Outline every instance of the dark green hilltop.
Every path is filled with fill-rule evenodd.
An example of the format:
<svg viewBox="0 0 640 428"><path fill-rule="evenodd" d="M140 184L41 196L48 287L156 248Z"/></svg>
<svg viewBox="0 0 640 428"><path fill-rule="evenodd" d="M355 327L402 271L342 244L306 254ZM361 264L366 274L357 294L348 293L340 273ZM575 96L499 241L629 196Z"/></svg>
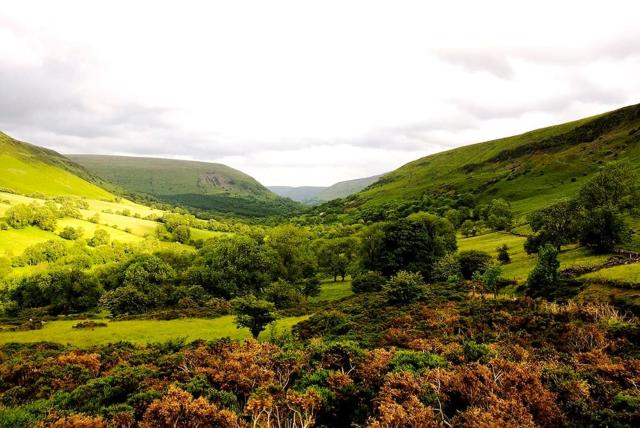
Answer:
<svg viewBox="0 0 640 428"><path fill-rule="evenodd" d="M286 214L299 208L299 204L291 200L279 196L273 193L253 178L242 172L222 164L192 161L138 157L88 155L66 155L71 159L102 179L135 194L149 196L163 202L203 210L247 216L261 216Z"/></svg>

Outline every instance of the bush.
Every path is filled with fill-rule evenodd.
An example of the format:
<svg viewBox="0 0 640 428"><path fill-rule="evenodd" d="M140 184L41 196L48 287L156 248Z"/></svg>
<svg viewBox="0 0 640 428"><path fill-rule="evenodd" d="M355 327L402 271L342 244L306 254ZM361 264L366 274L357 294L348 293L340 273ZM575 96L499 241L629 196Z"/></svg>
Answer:
<svg viewBox="0 0 640 428"><path fill-rule="evenodd" d="M358 275L353 279L351 284L352 290L355 293L371 292L380 291L383 287L386 281L384 277L380 274L376 272L370 271L365 273Z"/></svg>
<svg viewBox="0 0 640 428"><path fill-rule="evenodd" d="M622 214L614 207L609 205L591 209L584 213L580 228L580 242L584 245L591 248L598 253L604 253L611 252L617 245L629 240L631 235L629 228L625 224Z"/></svg>
<svg viewBox="0 0 640 428"><path fill-rule="evenodd" d="M107 309L115 316L126 314L137 314L145 312L148 306L148 301L146 296L139 290L132 286L124 286L104 293L100 299L100 306L101 306Z"/></svg>
<svg viewBox="0 0 640 428"><path fill-rule="evenodd" d="M419 273L400 271L385 284L385 290L389 303L396 303L405 304L413 302L419 299L423 294L424 281L422 275Z"/></svg>
<svg viewBox="0 0 640 428"><path fill-rule="evenodd" d="M445 282L458 282L462 276L460 262L457 256L453 254L448 254L439 260L434 266L433 279L437 281Z"/></svg>
<svg viewBox="0 0 640 428"><path fill-rule="evenodd" d="M320 279L316 276L303 280L302 285L302 292L305 296L310 297L314 297L319 295L321 291L321 283Z"/></svg>
<svg viewBox="0 0 640 428"><path fill-rule="evenodd" d="M490 348L484 344L479 344L474 341L466 341L463 346L465 361L470 362L476 362L487 363L491 354Z"/></svg>
<svg viewBox="0 0 640 428"><path fill-rule="evenodd" d="M277 309L281 309L290 308L302 304L304 300L304 297L298 288L284 281L277 281L272 284L266 289L264 293L266 300L273 302Z"/></svg>
<svg viewBox="0 0 640 428"><path fill-rule="evenodd" d="M87 244L92 247L96 247L109 244L110 240L110 234L106 231L102 229L98 229L94 232L94 236L88 240Z"/></svg>
<svg viewBox="0 0 640 428"><path fill-rule="evenodd" d="M511 262L508 245L504 244L502 246L498 247L497 252L498 250L497 259L498 261L503 264L507 264Z"/></svg>
<svg viewBox="0 0 640 428"><path fill-rule="evenodd" d="M425 352L403 350L399 350L394 356L389 365L392 371L404 371L419 372L425 369L430 369L442 367L446 367L448 365L446 360L441 356Z"/></svg>
<svg viewBox="0 0 640 428"><path fill-rule="evenodd" d="M539 250L538 257L538 261L536 265L529 275L527 282L528 294L534 296L540 295L539 293L544 290L557 283L559 279L559 271L560 264L558 260L558 251L552 244L546 244Z"/></svg>
<svg viewBox="0 0 640 428"><path fill-rule="evenodd" d="M467 251L463 251L459 253L458 257L461 273L464 279L469 280L472 278L474 272L479 272L481 275L492 260L492 256L485 252L474 250L469 250Z"/></svg>
<svg viewBox="0 0 640 428"><path fill-rule="evenodd" d="M77 229L70 226L66 226L64 230L60 232L59 236L64 239L69 240L77 240L81 238L83 236L84 232L82 228L78 227Z"/></svg>

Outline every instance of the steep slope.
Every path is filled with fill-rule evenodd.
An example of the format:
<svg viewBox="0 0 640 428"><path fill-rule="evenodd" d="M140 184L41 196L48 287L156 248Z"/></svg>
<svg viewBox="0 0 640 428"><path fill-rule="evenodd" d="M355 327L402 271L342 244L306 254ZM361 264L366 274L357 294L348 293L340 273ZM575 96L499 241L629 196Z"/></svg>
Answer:
<svg viewBox="0 0 640 428"><path fill-rule="evenodd" d="M0 189L12 193L28 194L33 193L40 193L50 197L59 195L84 197L92 199L114 199L113 195L92 182L98 182L89 173L80 166L54 151L18 141L0 132Z"/></svg>
<svg viewBox="0 0 640 428"><path fill-rule="evenodd" d="M306 203L313 203L315 200L315 196L320 192L327 188L326 187L316 186L301 186L297 187L291 186L268 186L268 189L280 196L289 198L295 201Z"/></svg>
<svg viewBox="0 0 640 428"><path fill-rule="evenodd" d="M522 214L542 207L555 201L574 195L580 187L596 173L602 164L612 161L625 160L640 170L640 103L603 114L502 139L466 146L418 159L386 175L365 190L348 198L334 209L345 211L363 209L382 211L391 204L407 204L425 197L453 196L467 192L478 198L480 202L487 202L494 198L503 198L512 202L515 211Z"/></svg>
<svg viewBox="0 0 640 428"><path fill-rule="evenodd" d="M349 196L362 190L379 180L382 175L375 175L375 176L338 182L316 194L315 198L320 201L328 201Z"/></svg>
<svg viewBox="0 0 640 428"><path fill-rule="evenodd" d="M256 216L285 213L298 208L297 204L290 200L277 196L251 177L226 165L202 162L166 159L117 156L83 155L68 155L68 157L86 168L92 173L106 181L132 192L151 196L165 202L212 211Z"/></svg>

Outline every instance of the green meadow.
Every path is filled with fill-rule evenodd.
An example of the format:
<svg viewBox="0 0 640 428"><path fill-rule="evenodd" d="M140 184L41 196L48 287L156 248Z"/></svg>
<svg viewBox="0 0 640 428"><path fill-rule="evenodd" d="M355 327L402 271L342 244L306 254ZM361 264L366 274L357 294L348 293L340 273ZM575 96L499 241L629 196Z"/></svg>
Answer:
<svg viewBox="0 0 640 428"><path fill-rule="evenodd" d="M94 329L76 329L72 328L80 321L55 321L47 322L42 329L36 330L13 332L4 331L0 332L0 344L6 343L54 342L82 347L125 341L136 343L156 343L181 338L191 341L198 339L213 340L228 337L234 339L245 339L251 337L249 330L244 328L238 330L233 321L234 316L225 316L213 319L188 318L164 321L154 320L107 321L108 327L98 327ZM275 332L282 333L290 330L293 325L308 318L307 316L281 318L274 324ZM271 332L267 329L261 334L260 338L268 338Z"/></svg>

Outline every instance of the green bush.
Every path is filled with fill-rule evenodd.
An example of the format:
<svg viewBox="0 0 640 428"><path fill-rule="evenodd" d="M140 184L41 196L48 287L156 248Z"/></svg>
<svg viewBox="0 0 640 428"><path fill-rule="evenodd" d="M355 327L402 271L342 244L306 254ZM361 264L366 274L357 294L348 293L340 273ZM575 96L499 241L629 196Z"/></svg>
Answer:
<svg viewBox="0 0 640 428"><path fill-rule="evenodd" d="M370 271L359 275L357 275L352 281L351 285L353 293L373 292L381 290L386 282L386 280L380 273Z"/></svg>
<svg viewBox="0 0 640 428"><path fill-rule="evenodd" d="M384 288L387 298L390 303L395 303L404 304L411 303L419 299L424 293L423 287L424 283L423 276L419 273L400 271L386 283Z"/></svg>

